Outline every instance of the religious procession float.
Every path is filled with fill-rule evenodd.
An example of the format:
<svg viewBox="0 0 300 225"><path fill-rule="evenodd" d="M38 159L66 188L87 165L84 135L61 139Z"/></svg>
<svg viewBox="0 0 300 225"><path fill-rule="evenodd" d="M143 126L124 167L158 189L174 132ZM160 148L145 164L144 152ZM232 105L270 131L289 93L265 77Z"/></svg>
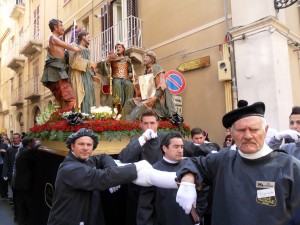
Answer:
<svg viewBox="0 0 300 225"><path fill-rule="evenodd" d="M139 121L128 121L120 120L120 115L117 111L107 106L93 107L91 109L91 114L76 112L72 108L62 109L52 106L48 106L43 113L42 113L36 118L37 124L32 127L28 135L40 139L42 144L41 151L47 151L54 154L65 156L69 150L67 148L64 142L70 134L77 131L81 128L85 128L92 129L98 136L100 141L98 147L94 150L93 154L104 154L116 155L129 143L130 139L139 136L143 133ZM168 132L175 131L180 132L183 136L188 137L190 134L190 127L184 123L179 123L175 119L171 120L163 120L159 121L159 132Z"/></svg>

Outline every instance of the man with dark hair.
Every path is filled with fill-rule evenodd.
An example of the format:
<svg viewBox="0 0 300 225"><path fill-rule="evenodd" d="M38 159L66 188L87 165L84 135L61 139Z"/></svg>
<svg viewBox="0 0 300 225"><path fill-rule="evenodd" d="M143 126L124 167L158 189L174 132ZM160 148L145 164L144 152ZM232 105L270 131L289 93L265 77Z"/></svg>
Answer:
<svg viewBox="0 0 300 225"><path fill-rule="evenodd" d="M49 214L48 225L60 224L67 225L73 225L86 224L90 225L105 224L103 214L103 209L99 192L108 188L133 181L137 184L144 180L142 175L144 169L153 169L146 161L137 162L133 164L118 167L111 156L104 154L92 156L92 152L97 146L99 142L97 137L92 130L82 128L78 131L70 135L66 140L66 144L70 151L58 168L57 179L56 177L53 205Z"/></svg>
<svg viewBox="0 0 300 225"><path fill-rule="evenodd" d="M158 162L162 157L162 152L160 148L161 141L165 134L157 132L159 124L157 114L150 110L146 110L141 116L141 120L140 125L144 133L140 137L132 139L128 145L120 152L118 156L120 161L123 163L131 163L136 162L140 160L147 160L151 164ZM128 184L127 202L126 213L126 225L132 225L136 224L136 213L138 204L138 200L140 191L140 187L133 184Z"/></svg>
<svg viewBox="0 0 300 225"><path fill-rule="evenodd" d="M157 113L151 110L147 110L142 113L141 118L140 126L144 132L140 137L132 139L128 145L120 152L118 156L120 161L123 163L130 163L137 162L140 160L146 160L152 165L157 162L160 161L163 155L162 151L160 147L162 139L167 134L158 132L158 127L159 123ZM136 213L139 195L140 191L140 187L133 184L129 184L128 187L127 204L128 204L126 208L127 212L126 214L127 216L126 224L131 225L136 224ZM189 146L193 143L184 140L184 152L188 151Z"/></svg>
<svg viewBox="0 0 300 225"><path fill-rule="evenodd" d="M273 136L268 144L270 148L275 149L279 148L284 150L289 154L294 156L299 159L300 159L300 150L299 152L300 146L300 141L299 143L300 137L300 106L296 106L292 108L292 111L289 118L289 130L286 130L278 132Z"/></svg>
<svg viewBox="0 0 300 225"><path fill-rule="evenodd" d="M141 121L140 125L144 133L138 138L131 140L129 144L119 153L119 160L123 163L129 163L136 162L142 159L147 160L150 164L154 164L161 159L162 155L160 148L161 141L164 135L165 134L157 133L158 125L158 119L156 113L150 110L143 112L141 117Z"/></svg>
<svg viewBox="0 0 300 225"><path fill-rule="evenodd" d="M100 83L99 78L95 74L95 69L97 65L96 63L90 60L90 52L88 48L91 40L89 33L81 29L76 32L77 33L76 42L72 45L81 49L81 53L77 53L71 52L69 54L69 63L70 67L69 72L69 79L74 93L76 97L77 109L80 109L81 112L91 114L91 107L96 105L95 98L95 94L93 81Z"/></svg>
<svg viewBox="0 0 300 225"><path fill-rule="evenodd" d="M176 197L177 189L171 189L161 188L152 186L142 188L140 193L139 200L137 215L137 225L156 225L161 224L166 225L181 224L190 225L194 224L189 215L186 215L184 212L176 202ZM161 142L161 150L163 154L163 158L159 161L153 165L153 168L161 171L176 172L180 168L186 163L187 159L183 159L183 145L184 147L182 136L178 133L172 132L165 135ZM197 213L202 217L207 205L205 193L203 193L198 195L197 206Z"/></svg>
<svg viewBox="0 0 300 225"><path fill-rule="evenodd" d="M15 204L17 220L20 225L28 225L33 224L34 208L34 195L33 191L35 168L35 162L37 159L38 153L37 149L40 145L36 145L35 139L30 137L25 137L22 141L22 146L18 150L16 154L12 181L12 185L14 189L15 198Z"/></svg>
<svg viewBox="0 0 300 225"><path fill-rule="evenodd" d="M41 81L43 85L50 89L61 108L64 108L76 106L75 97L70 84L68 80L68 75L66 71L65 49L79 53L81 53L81 49L77 47L71 45L59 39L64 33L64 28L61 21L56 19L52 19L49 23L49 27L52 33L49 38L49 43L47 56L43 74Z"/></svg>
<svg viewBox="0 0 300 225"><path fill-rule="evenodd" d="M195 190L195 185L199 185L203 183L213 184L214 188L214 194L212 210L212 225L221 225L225 224L238 225L277 224L277 225L300 224L300 197L299 193L300 183L300 161L280 150L273 150L266 145L265 139L268 128L266 121L264 118L265 106L263 102L258 102L251 105L242 107L225 114L222 121L225 128L230 128L232 137L236 144L238 149L237 151L222 151L217 154L210 154L205 157L201 157L190 158L186 164L176 173L181 183L178 190L176 200L186 213L189 213L193 204L195 203L197 194ZM250 216L251 214L251 219L244 219Z"/></svg>
<svg viewBox="0 0 300 225"><path fill-rule="evenodd" d="M219 151L218 150L215 144L209 142L207 136L208 136L207 132L200 128L196 127L191 130L191 134L192 142L185 142L185 147L184 156L186 157L205 156L208 154L212 153L216 153Z"/></svg>
<svg viewBox="0 0 300 225"><path fill-rule="evenodd" d="M198 127L191 129L191 137L194 144L198 145L209 142L208 135L208 133L204 130Z"/></svg>
<svg viewBox="0 0 300 225"><path fill-rule="evenodd" d="M134 97L134 87L132 81L134 78L134 70L133 65L130 58L124 55L125 51L125 46L121 43L117 43L115 46L115 51L111 51L108 58L102 62L100 67L102 75L108 79L112 79L112 86L110 86L110 90L112 93L112 98L113 102L117 102L123 107L126 101Z"/></svg>

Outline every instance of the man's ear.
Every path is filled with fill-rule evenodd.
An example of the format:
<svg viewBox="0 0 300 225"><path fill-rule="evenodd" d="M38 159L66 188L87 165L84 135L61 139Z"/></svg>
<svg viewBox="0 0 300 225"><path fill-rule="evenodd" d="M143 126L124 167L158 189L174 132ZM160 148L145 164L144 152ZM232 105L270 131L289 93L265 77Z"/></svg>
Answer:
<svg viewBox="0 0 300 225"><path fill-rule="evenodd" d="M162 147L164 153L165 152L169 149L167 147L163 145Z"/></svg>
<svg viewBox="0 0 300 225"><path fill-rule="evenodd" d="M264 135L266 138L268 130L269 126L267 125L266 124L265 131L265 135Z"/></svg>

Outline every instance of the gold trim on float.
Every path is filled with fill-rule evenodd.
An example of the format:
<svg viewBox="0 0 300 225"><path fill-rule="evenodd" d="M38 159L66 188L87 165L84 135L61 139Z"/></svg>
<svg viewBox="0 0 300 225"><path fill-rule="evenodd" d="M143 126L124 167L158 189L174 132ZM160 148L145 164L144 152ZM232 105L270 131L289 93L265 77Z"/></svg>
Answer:
<svg viewBox="0 0 300 225"><path fill-rule="evenodd" d="M126 147L130 140L129 138L124 138L120 141L119 140L107 141L100 141L97 148L93 151L93 155L106 154L111 155L115 154L119 154L122 149ZM69 151L69 150L64 142L50 141L42 141L42 145L39 149L39 150L53 154L62 156L66 156Z"/></svg>

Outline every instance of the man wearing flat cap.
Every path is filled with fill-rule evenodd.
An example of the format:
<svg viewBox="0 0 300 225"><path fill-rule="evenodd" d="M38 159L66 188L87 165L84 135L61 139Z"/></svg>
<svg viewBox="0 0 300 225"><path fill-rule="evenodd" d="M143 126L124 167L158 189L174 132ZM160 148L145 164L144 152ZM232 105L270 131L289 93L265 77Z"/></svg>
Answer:
<svg viewBox="0 0 300 225"><path fill-rule="evenodd" d="M268 144L270 148L275 149L279 148L285 150L288 154L292 155L298 159L300 159L300 106L294 106L290 115L289 120L289 130L280 131L273 136Z"/></svg>
<svg viewBox="0 0 300 225"><path fill-rule="evenodd" d="M152 171L151 165L145 161L142 161L120 167L119 168L110 156L103 154L101 155L91 156L92 152L98 145L98 138L91 130L83 128L78 131L70 135L66 141L66 145L71 150L59 167L55 184L55 190L52 209L51 209L48 221L48 225L60 224L65 225L78 225L82 223L88 225L105 224L104 220L99 190L100 191L113 187L112 191L116 190L118 185L133 181L137 184L145 184L147 175L144 170Z"/></svg>
<svg viewBox="0 0 300 225"><path fill-rule="evenodd" d="M183 168L178 171L177 175L181 183L177 193L176 200L186 213L189 213L196 200L196 192L195 185L200 185L213 184L214 190L213 189L212 225L258 225L277 224L275 225L300 224L300 161L280 150L273 150L265 144L265 139L268 127L264 118L265 106L263 102L258 102L251 105L238 108L224 115L222 122L225 128L229 128L233 139L237 145L238 151L222 151L217 154L211 154L205 157L190 158Z"/></svg>

